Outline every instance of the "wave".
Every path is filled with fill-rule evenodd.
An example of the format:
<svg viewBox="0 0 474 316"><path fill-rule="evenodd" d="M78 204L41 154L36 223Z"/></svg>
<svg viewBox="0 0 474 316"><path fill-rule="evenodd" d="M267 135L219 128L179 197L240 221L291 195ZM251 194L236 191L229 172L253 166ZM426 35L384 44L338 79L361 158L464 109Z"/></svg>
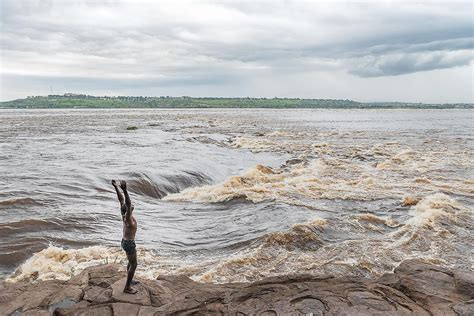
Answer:
<svg viewBox="0 0 474 316"><path fill-rule="evenodd" d="M0 261L2 265L13 268L20 262L22 262L31 256L31 254L39 251L48 245L49 242L44 237L32 236L26 236L19 238L15 238L16 236L11 237L13 238L3 238L0 242L0 248L3 250L0 253Z"/></svg>
<svg viewBox="0 0 474 316"><path fill-rule="evenodd" d="M468 251L474 242L472 211L456 200L444 194L437 193L426 196L416 205L405 210L407 218L404 222L398 221L389 216L380 216L372 214L349 214L336 218L316 218L310 221L293 225L289 230L265 234L246 246L214 257L194 257L190 254L186 254L182 257L169 257L138 246L139 265L137 274L145 278L155 278L161 274L183 274L201 282L214 282L218 283L255 281L265 277L283 274L306 273L317 275L356 276L375 277L393 269L400 262L406 259L419 258L445 266L472 269L474 258L465 255L464 248ZM76 249L66 249L50 245L48 248L36 253L21 265L8 280L12 281L25 280L67 279L89 266L104 263L120 263L125 267L127 260L120 248L98 246Z"/></svg>
<svg viewBox="0 0 474 316"><path fill-rule="evenodd" d="M0 254L0 264L13 268L17 264L43 248L49 244L50 240L54 240L57 243L80 246L83 246L91 243L76 236L75 234L82 236L87 236L88 234L97 230L94 225L96 221L95 216L63 215L63 217L45 218L37 218L25 219L4 223L0 223L0 248L2 251ZM68 238L64 235L75 235Z"/></svg>
<svg viewBox="0 0 474 316"><path fill-rule="evenodd" d="M1 200L0 201L0 208L9 208L13 206L22 206L43 205L40 202L32 198L11 198L13 199Z"/></svg>
<svg viewBox="0 0 474 316"><path fill-rule="evenodd" d="M416 161L416 152L410 149L406 149L389 158L389 159L379 163L376 165L378 169L387 169L396 168L400 166L401 165Z"/></svg>
<svg viewBox="0 0 474 316"><path fill-rule="evenodd" d="M306 223L302 223L294 224L290 230L283 232L276 232L268 234L260 238L262 245L266 247L277 245L291 251L297 249L313 250L321 247L324 241L318 236L324 234L324 228L328 223L326 219L318 218Z"/></svg>
<svg viewBox="0 0 474 316"><path fill-rule="evenodd" d="M0 237L3 238L13 235L19 234L24 235L25 233L36 232L52 231L56 230L61 231L69 231L77 229L82 231L94 229L90 225L86 225L87 222L91 223L96 221L93 217L63 216L65 217L59 218L59 217L39 219L26 219L13 222L1 223L0 226Z"/></svg>
<svg viewBox="0 0 474 316"><path fill-rule="evenodd" d="M363 228L373 230L373 231L384 232L385 228L396 228L401 226L402 224L391 216L387 217L381 217L373 214L367 213L369 214L358 214L353 217L356 222Z"/></svg>
<svg viewBox="0 0 474 316"><path fill-rule="evenodd" d="M249 149L253 151L253 152L268 151L278 147L278 142L274 141L264 138L252 138L244 137L238 136L240 137L237 137L232 141L231 146L237 148Z"/></svg>
<svg viewBox="0 0 474 316"><path fill-rule="evenodd" d="M4 223L0 224L1 237L3 238L12 234L24 233L28 232L58 230L64 230L64 224L68 224L68 222L53 218L47 219L27 219L14 222Z"/></svg>
<svg viewBox="0 0 474 316"><path fill-rule="evenodd" d="M17 268L13 274L6 281L13 282L24 280L47 280L51 279L66 280L79 273L87 267L99 264L119 262L121 253L119 249L100 246L95 246L78 249L66 249L50 245L49 247L36 253Z"/></svg>
<svg viewBox="0 0 474 316"><path fill-rule="evenodd" d="M125 254L120 247L94 246L67 249L49 244L48 247L34 254L20 265L10 276L6 278L7 282L50 280L54 279L61 280L67 280L83 271L86 267L102 264L122 264L124 273L128 261ZM148 279L154 279L161 274L184 274L190 276L194 273L202 268L203 263L197 263L193 261L188 265L184 260L177 260L163 256L139 246L137 248L137 254L139 262L137 269L136 275Z"/></svg>
<svg viewBox="0 0 474 316"><path fill-rule="evenodd" d="M278 176L271 168L261 165L257 165L250 169L242 176L234 176L221 184L213 185L209 185L188 189L176 194L169 195L164 199L170 201L185 201L208 202L214 203L219 202L224 202L236 199L244 199L256 202L260 202L271 199L272 189L272 184L278 180L282 181L284 179Z"/></svg>
<svg viewBox="0 0 474 316"><path fill-rule="evenodd" d="M204 282L235 282L254 281L266 276L276 276L281 274L304 273L319 275L329 274L339 276L355 276L376 277L390 271L405 259L419 258L445 266L472 270L474 258L465 255L463 249L470 250L474 241L472 226L472 212L465 206L444 194L438 193L423 197L419 204L407 210L409 217L403 224L390 217L382 217L371 214L360 214L339 219L318 219L314 222L296 225L286 232L273 233L261 238L261 242L256 247L236 254L220 262L200 275L195 278ZM337 230L336 236L344 235L344 239L331 239L330 230ZM366 233L372 230L376 235Z"/></svg>
<svg viewBox="0 0 474 316"><path fill-rule="evenodd" d="M129 191L133 192L133 193L150 197L159 199L163 198L166 194L163 188L153 182L147 175L143 174L135 174L134 178L127 180L128 187Z"/></svg>
<svg viewBox="0 0 474 316"><path fill-rule="evenodd" d="M177 193L187 188L195 186L200 186L211 182L211 178L205 174L197 171L182 171L183 173L167 175L161 175L155 180L146 174L142 173L135 173L131 174L131 179L127 180L130 191L137 194L159 199L164 197L169 194Z"/></svg>
<svg viewBox="0 0 474 316"><path fill-rule="evenodd" d="M448 220L458 224L461 214L470 214L468 209L463 205L447 195L442 193L437 193L426 197L416 204L410 211L411 219L406 222L408 224L418 226L422 225L432 227L441 221Z"/></svg>
<svg viewBox="0 0 474 316"><path fill-rule="evenodd" d="M340 199L369 200L393 197L394 192L389 190L385 181L372 178L369 174L362 172L360 168L337 159L316 159L309 162L305 161L276 169L261 165L257 165L246 172L241 176L234 176L222 183L214 185L209 185L187 189L177 194L168 195L165 199L171 201L186 201L216 203L229 201L235 199L244 199L255 203L274 200L285 202L302 197L310 199ZM346 168L352 168L352 176L342 175Z"/></svg>
<svg viewBox="0 0 474 316"><path fill-rule="evenodd" d="M473 191L469 179L455 178L440 178L435 175L441 162L433 157L420 157L420 153L410 150L404 150L394 155L389 159L379 163L368 163L356 157L344 158L329 157L313 159L303 155L291 159L284 165L278 168L272 168L262 165L257 165L238 176L233 176L221 183L188 188L176 194L170 194L165 199L171 201L186 201L206 203L221 203L236 199L243 199L256 203L266 201L277 201L285 203L303 198L311 200L330 199L368 201L384 199L392 199L401 200L403 205L416 204L418 197L434 191L463 195L470 195Z"/></svg>

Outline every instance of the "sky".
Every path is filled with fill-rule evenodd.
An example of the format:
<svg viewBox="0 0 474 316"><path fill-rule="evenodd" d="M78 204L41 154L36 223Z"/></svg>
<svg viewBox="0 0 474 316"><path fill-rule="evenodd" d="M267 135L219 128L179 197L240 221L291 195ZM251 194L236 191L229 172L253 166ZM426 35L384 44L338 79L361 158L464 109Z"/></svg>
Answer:
<svg viewBox="0 0 474 316"><path fill-rule="evenodd" d="M96 95L113 95L249 97L284 97L350 99L357 101L392 101L438 103L474 102L474 2L442 1L278 1L143 1L1 0L0 41L0 101L37 95L60 94L69 92Z"/></svg>

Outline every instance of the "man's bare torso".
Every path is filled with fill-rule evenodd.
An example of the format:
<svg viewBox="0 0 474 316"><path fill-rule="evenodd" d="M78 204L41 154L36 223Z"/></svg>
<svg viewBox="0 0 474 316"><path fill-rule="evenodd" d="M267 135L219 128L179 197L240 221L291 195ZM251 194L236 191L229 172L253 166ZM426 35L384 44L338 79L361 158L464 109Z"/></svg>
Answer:
<svg viewBox="0 0 474 316"><path fill-rule="evenodd" d="M132 213L133 213L134 209L134 205L132 204L128 193L127 186L125 181L120 181L120 187L123 191L124 197L120 192L117 184L115 180L112 180L112 184L116 190L117 194L120 204L120 208L122 216L123 226L123 240L135 240L135 236L137 231L137 222Z"/></svg>
<svg viewBox="0 0 474 316"><path fill-rule="evenodd" d="M128 221L125 218L123 221L123 239L126 240L134 240L135 238L136 233L137 229L137 224L136 220L132 215Z"/></svg>

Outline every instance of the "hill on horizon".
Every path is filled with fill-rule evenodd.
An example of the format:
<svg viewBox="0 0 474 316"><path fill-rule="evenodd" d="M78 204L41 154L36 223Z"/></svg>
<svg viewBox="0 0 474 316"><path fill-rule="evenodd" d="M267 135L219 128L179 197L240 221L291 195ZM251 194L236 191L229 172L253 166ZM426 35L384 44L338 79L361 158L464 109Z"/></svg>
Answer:
<svg viewBox="0 0 474 316"><path fill-rule="evenodd" d="M391 102L360 102L344 99L315 99L293 98L266 98L234 97L230 98L224 97L193 97L183 96L179 97L163 96L158 97L138 96L95 96L80 94L67 93L63 95L35 96L0 103L0 108L330 108L425 108L441 109L460 108L474 108L474 104L470 103L445 103L441 104L425 103Z"/></svg>

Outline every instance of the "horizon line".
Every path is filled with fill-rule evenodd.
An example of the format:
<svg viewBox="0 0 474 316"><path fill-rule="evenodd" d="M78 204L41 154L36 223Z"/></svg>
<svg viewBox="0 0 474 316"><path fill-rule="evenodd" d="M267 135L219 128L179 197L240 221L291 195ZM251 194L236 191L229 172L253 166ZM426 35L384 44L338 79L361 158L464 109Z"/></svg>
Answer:
<svg viewBox="0 0 474 316"><path fill-rule="evenodd" d="M363 104L366 103L393 103L416 104L428 104L437 105L452 104L450 105L459 104L465 104L474 105L474 102L425 102L403 101L357 101L353 99L343 98L338 99L330 98L322 98L290 97L268 97L262 96L258 97L242 96L234 96L230 97L220 96L205 96L175 95L162 95L158 96L142 95L100 95L77 93L65 93L63 94L35 95L31 95L21 98L6 100L0 100L1 103L11 102L30 98L43 97L72 97L85 96L97 98L109 98L132 97L159 98L179 98L202 99L266 99L273 100L271 99L294 100L327 100L350 101Z"/></svg>

